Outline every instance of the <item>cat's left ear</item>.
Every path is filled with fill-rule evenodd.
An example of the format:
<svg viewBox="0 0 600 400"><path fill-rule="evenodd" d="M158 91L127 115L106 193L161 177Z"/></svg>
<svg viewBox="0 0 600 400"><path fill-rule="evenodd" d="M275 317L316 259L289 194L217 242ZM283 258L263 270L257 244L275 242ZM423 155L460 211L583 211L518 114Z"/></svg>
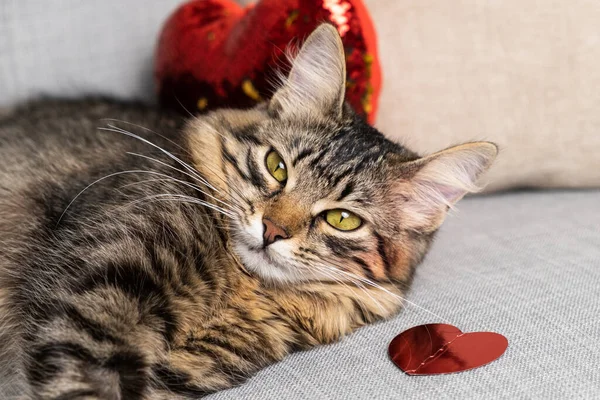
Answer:
<svg viewBox="0 0 600 400"><path fill-rule="evenodd" d="M269 112L274 115L285 116L299 116L319 114L339 117L342 113L345 92L346 76L346 70L344 50L341 39L335 27L329 24L321 24L308 38L293 61L291 70L289 75L280 88L274 95L269 104Z"/></svg>
<svg viewBox="0 0 600 400"><path fill-rule="evenodd" d="M397 176L396 181L392 186L393 203L397 204L401 219L407 228L427 232L439 228L447 213L448 209L468 193L478 191L477 181L484 172L491 166L497 155L498 150L495 144L487 142L474 142L453 147L411 162L402 162L393 167Z"/></svg>

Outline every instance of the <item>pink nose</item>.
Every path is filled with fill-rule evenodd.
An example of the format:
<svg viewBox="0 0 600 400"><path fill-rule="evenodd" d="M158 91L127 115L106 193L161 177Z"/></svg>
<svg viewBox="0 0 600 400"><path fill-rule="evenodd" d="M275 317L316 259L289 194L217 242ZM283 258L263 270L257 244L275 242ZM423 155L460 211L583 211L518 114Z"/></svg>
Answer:
<svg viewBox="0 0 600 400"><path fill-rule="evenodd" d="M264 229L263 234L263 238L264 242L263 243L265 247L279 240L288 239L289 236L286 230L276 224L272 221L267 218L263 218L262 223L263 221L263 227Z"/></svg>

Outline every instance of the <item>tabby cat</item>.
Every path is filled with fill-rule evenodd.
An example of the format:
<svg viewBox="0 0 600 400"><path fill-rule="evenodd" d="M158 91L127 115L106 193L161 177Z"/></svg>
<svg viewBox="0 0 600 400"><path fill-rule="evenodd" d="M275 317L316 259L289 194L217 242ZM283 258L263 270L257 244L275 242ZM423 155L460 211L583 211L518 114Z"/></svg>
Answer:
<svg viewBox="0 0 600 400"><path fill-rule="evenodd" d="M162 399L195 398L238 384L258 370L285 357L288 353L336 341L359 327L397 314L416 265L422 260L450 206L476 187L475 180L489 167L498 152L494 144L483 142L464 144L423 158L386 138L363 121L344 102L346 65L340 37L331 25L322 25L309 37L294 60L290 73L269 102L248 110L220 110L186 122L173 115L142 106L102 100L42 101L23 106L0 121L0 354L2 398L13 396L44 399Z"/></svg>

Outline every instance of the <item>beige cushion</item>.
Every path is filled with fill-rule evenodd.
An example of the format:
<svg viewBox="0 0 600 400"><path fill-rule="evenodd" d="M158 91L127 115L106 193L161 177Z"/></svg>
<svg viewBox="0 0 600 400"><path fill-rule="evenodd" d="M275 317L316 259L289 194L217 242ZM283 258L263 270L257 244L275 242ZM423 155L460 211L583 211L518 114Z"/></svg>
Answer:
<svg viewBox="0 0 600 400"><path fill-rule="evenodd" d="M429 153L451 145L470 140L490 140L500 145L501 153L488 175L487 191L518 186L553 187L579 187L600 186L600 2L592 0L514 0L492 1L465 0L366 0L379 35L379 46L384 78L377 125L386 134L420 152Z"/></svg>

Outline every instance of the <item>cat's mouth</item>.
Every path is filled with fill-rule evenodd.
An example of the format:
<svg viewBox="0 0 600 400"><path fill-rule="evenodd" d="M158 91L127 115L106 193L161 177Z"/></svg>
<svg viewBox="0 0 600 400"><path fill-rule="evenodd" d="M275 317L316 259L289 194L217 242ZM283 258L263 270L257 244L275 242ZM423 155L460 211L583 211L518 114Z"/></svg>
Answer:
<svg viewBox="0 0 600 400"><path fill-rule="evenodd" d="M257 254L264 259L264 261L270 265L277 265L277 264L271 255L268 248L264 247L249 247L249 250Z"/></svg>
<svg viewBox="0 0 600 400"><path fill-rule="evenodd" d="M255 273L260 277L268 281L283 282L288 282L296 280L294 271L285 263L278 260L278 254L268 247L260 247L244 244L246 243L236 243L234 246L235 251L240 258L245 267L250 271Z"/></svg>
<svg viewBox="0 0 600 400"><path fill-rule="evenodd" d="M267 263L271 265L276 265L277 264L270 253L269 248L265 246L259 246L248 245L247 250L252 253L255 253L258 257L262 257L266 263Z"/></svg>

